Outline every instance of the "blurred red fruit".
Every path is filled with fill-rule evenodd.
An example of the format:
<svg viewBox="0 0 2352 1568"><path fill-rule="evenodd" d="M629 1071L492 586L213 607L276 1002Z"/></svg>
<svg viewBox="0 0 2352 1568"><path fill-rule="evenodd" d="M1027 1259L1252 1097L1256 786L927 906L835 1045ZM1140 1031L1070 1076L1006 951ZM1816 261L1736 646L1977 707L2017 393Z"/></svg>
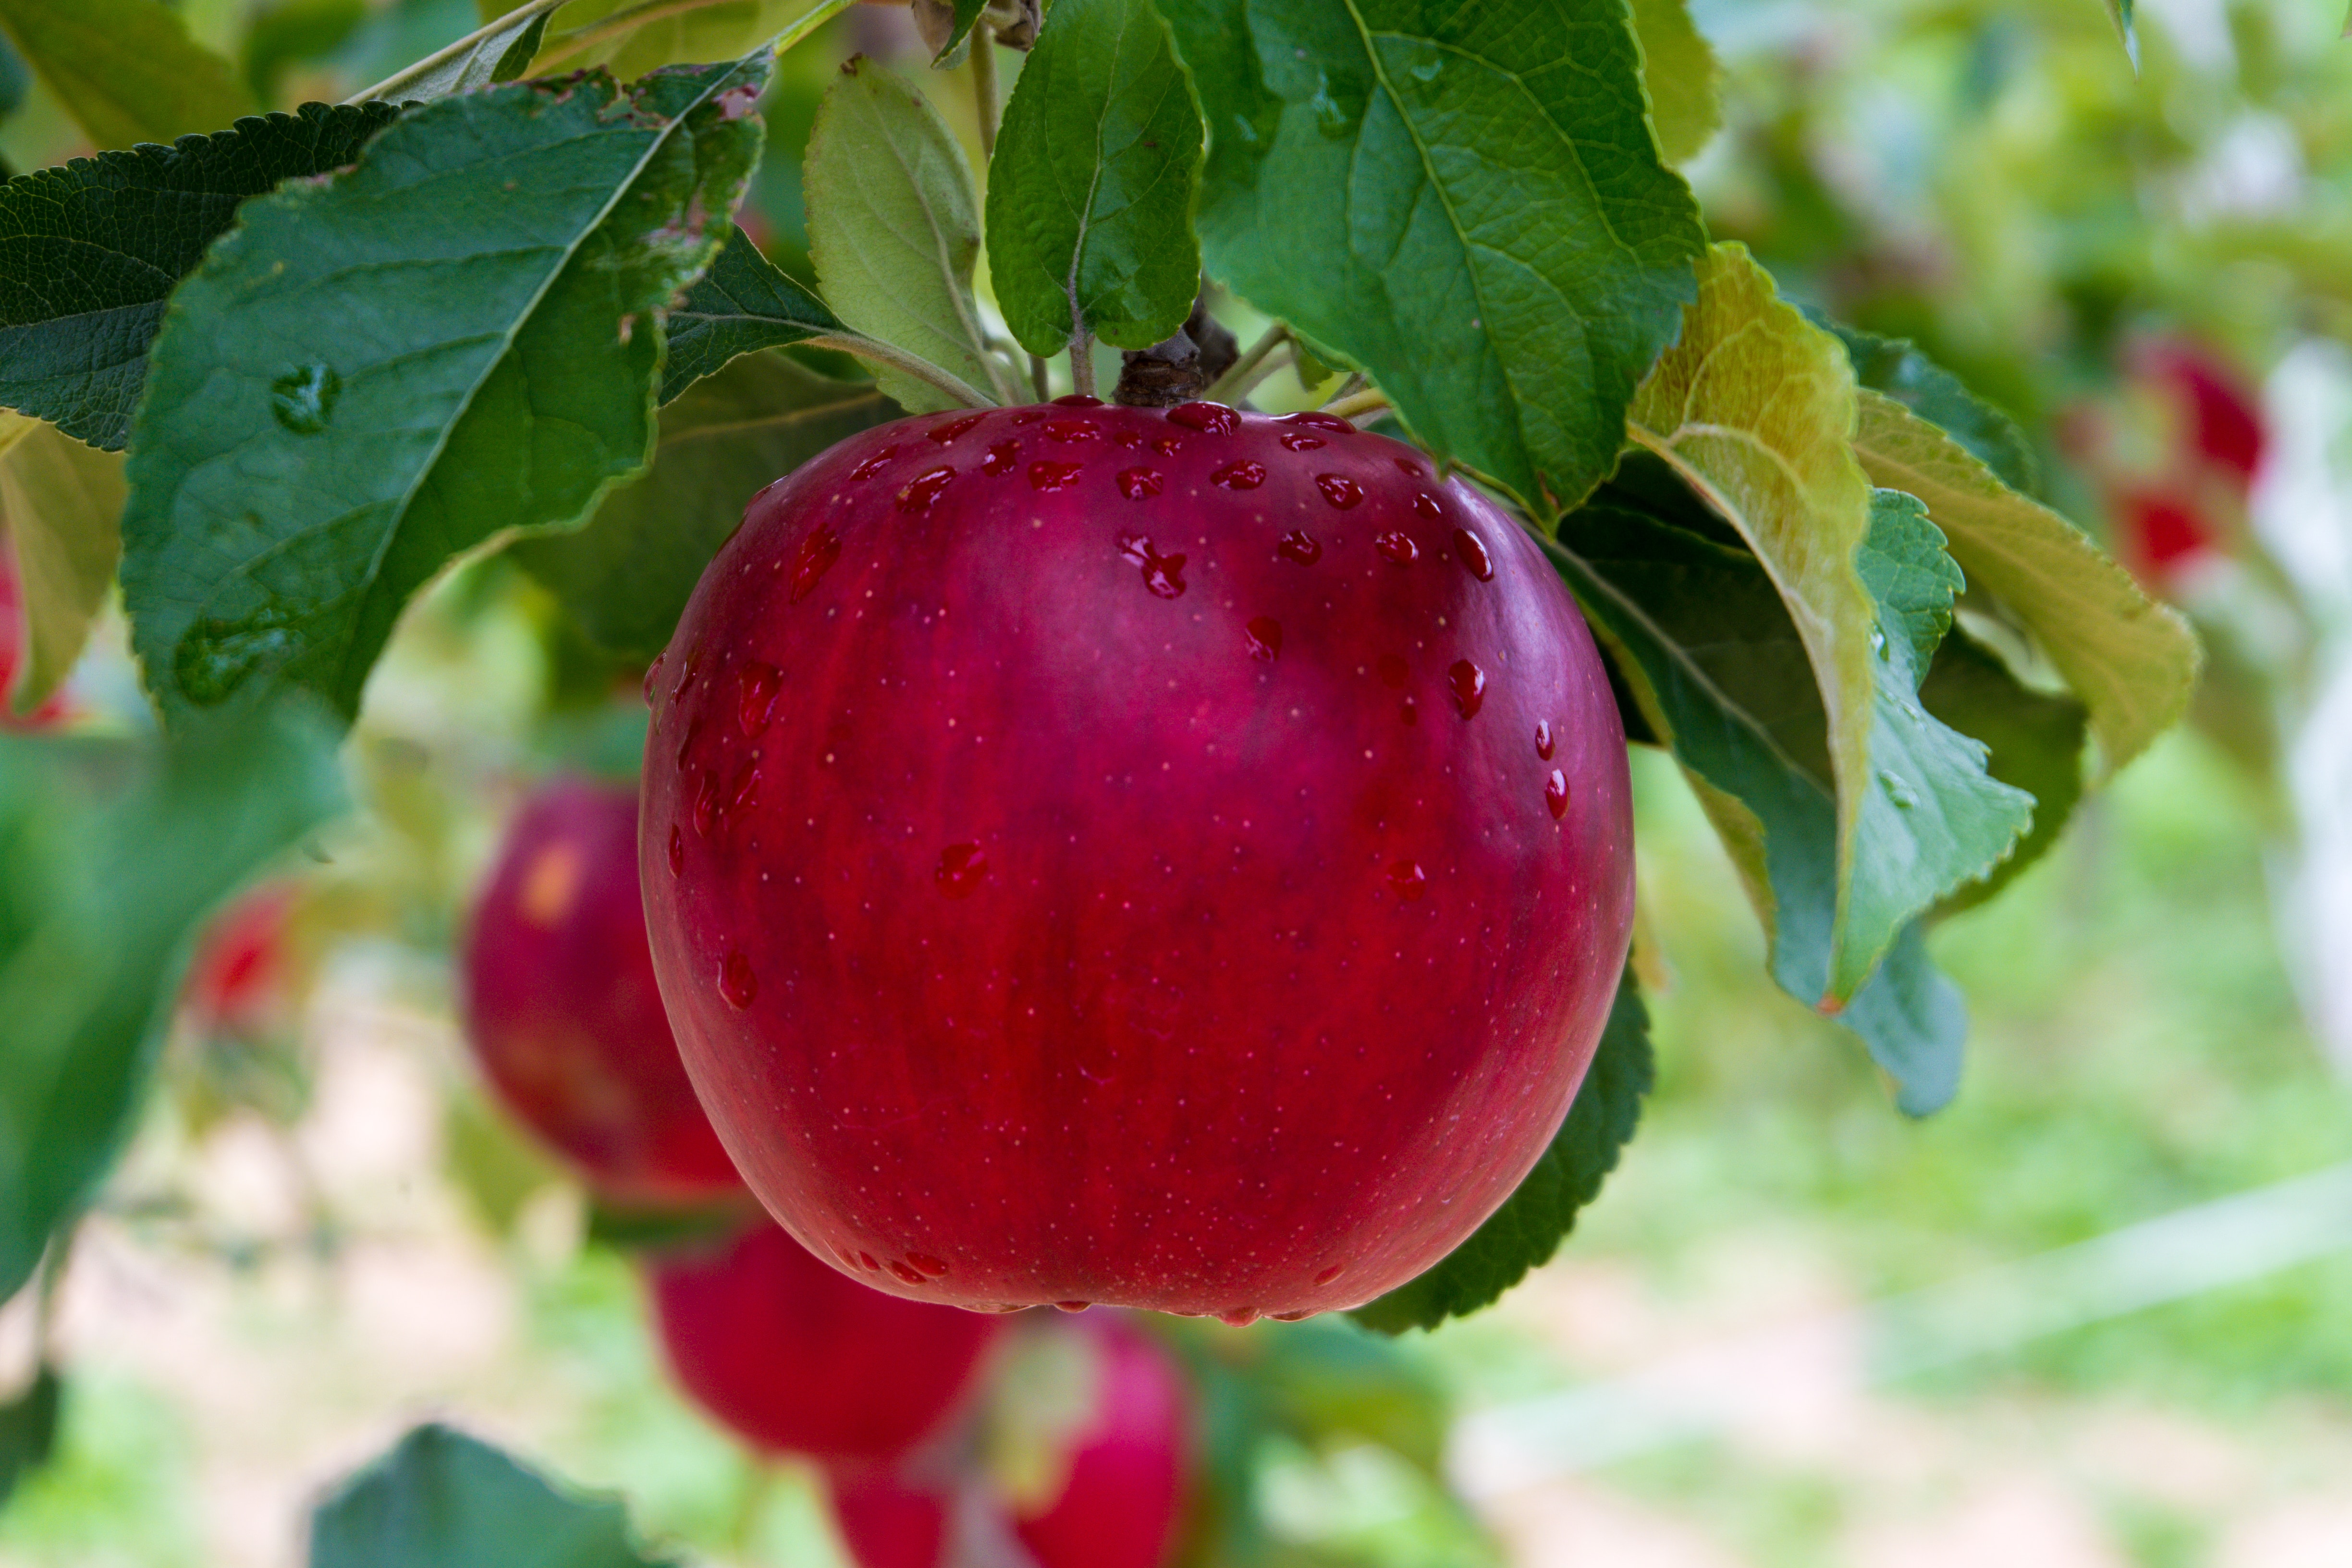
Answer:
<svg viewBox="0 0 2352 1568"><path fill-rule="evenodd" d="M1190 1490L1193 1434L1187 1384L1171 1353L1158 1341L1113 1315L1093 1315L1066 1328L1092 1339L1097 1392L1091 1415L1072 1432L1066 1479L1058 1490L1034 1507L1014 1510L1014 1531L1042 1568L1163 1568L1176 1547Z"/></svg>
<svg viewBox="0 0 2352 1568"><path fill-rule="evenodd" d="M952 1500L945 1490L901 1477L884 1467L862 1467L832 1472L828 1478L831 1507L843 1540L858 1568L944 1568Z"/></svg>
<svg viewBox="0 0 2352 1568"><path fill-rule="evenodd" d="M32 732L52 728L73 716L70 704L62 694L53 695L26 715L16 714L10 699L22 666L26 632L21 592L12 546L5 534L0 534L0 731Z"/></svg>
<svg viewBox="0 0 2352 1568"><path fill-rule="evenodd" d="M782 1229L763 1220L748 1228L717 1255L657 1255L647 1266L661 1341L681 1385L713 1417L758 1447L834 1462L877 1462L898 1458L941 1426L964 1398L1000 1322L993 1317L899 1299L868 1289L814 1258Z"/></svg>
<svg viewBox="0 0 2352 1568"><path fill-rule="evenodd" d="M489 1082L511 1112L570 1160L601 1194L622 1203L678 1204L737 1194L741 1184L702 1110L677 1050L654 974L636 877L635 793L624 787L566 780L541 789L519 813L475 912L462 958L466 1035Z"/></svg>
<svg viewBox="0 0 2352 1568"><path fill-rule="evenodd" d="M286 930L300 889L290 882L274 882L253 889L221 911L205 929L183 988L182 1007L190 1023L205 1037L255 1037L284 1025L292 965Z"/></svg>
<svg viewBox="0 0 2352 1568"><path fill-rule="evenodd" d="M2181 410L2184 429L2202 463L2234 478L2242 499L2259 468L2267 442L2258 393L2218 355L2188 339L2171 338L2142 344L2134 351L2131 363L2137 375L2170 392Z"/></svg>
<svg viewBox="0 0 2352 1568"><path fill-rule="evenodd" d="M1421 1273L1465 1239L1517 1184L1561 1122L1612 1001L1631 926L1632 844L1625 741L1594 644L1557 574L1513 521L1409 447L1326 416L1105 407L1084 401L905 420L849 439L761 493L699 584L656 680L640 848L656 963L683 1049L747 1181L795 1236L892 1293L990 1308L1079 1300L1246 1319L1353 1306Z"/></svg>

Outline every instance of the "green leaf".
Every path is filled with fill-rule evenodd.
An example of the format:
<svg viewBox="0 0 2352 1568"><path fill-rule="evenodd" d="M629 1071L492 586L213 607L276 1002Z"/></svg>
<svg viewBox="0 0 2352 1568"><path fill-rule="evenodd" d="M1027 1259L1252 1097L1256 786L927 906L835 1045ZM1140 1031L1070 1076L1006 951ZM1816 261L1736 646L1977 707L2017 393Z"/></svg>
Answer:
<svg viewBox="0 0 2352 1568"><path fill-rule="evenodd" d="M971 282L982 243L971 166L938 113L919 92L887 68L859 56L846 64L820 105L803 171L812 255L822 296L850 328L920 357L1001 403L1022 400L986 342ZM959 406L957 400L902 372L886 369L877 374L883 390L913 413Z"/></svg>
<svg viewBox="0 0 2352 1568"><path fill-rule="evenodd" d="M0 1300L13 1294L31 1274L53 1232L84 1208L127 1137L152 1071L189 931L259 864L283 850L338 806L341 792L331 743L314 716L289 707L160 752L0 740Z"/></svg>
<svg viewBox="0 0 2352 1568"><path fill-rule="evenodd" d="M1943 901L1942 913L1970 908L1992 897L2053 845L2083 795L2084 753L2088 731L2088 710L2071 696L2042 693L2024 688L1998 656L1958 629L1943 642L1920 692L1921 702L1939 721L1989 747L1990 776L2035 797L2033 823L2011 854L1986 877L1965 886Z"/></svg>
<svg viewBox="0 0 2352 1568"><path fill-rule="evenodd" d="M62 1383L55 1370L44 1363L32 1384L15 1399L0 1407L0 1505L5 1505L20 1483L47 1462L56 1446L62 1397Z"/></svg>
<svg viewBox="0 0 2352 1568"><path fill-rule="evenodd" d="M1906 340L1885 338L1815 317L1816 324L1825 326L1845 344L1860 386L1888 395L1927 423L1937 426L2012 489L2031 494L2040 488L2039 460L2026 435L2011 418L1978 398L1962 382Z"/></svg>
<svg viewBox="0 0 2352 1568"><path fill-rule="evenodd" d="M659 314L710 259L719 239L708 216L733 210L759 144L752 106L768 65L765 53L738 63L657 73L624 91L601 74L490 89L424 105L382 135L352 173L256 200L180 291L154 353L131 463L122 584L145 677L169 723L293 689L314 691L348 720L402 605L453 558L512 530L572 526L650 458L661 350Z"/></svg>
<svg viewBox="0 0 2352 1568"><path fill-rule="evenodd" d="M413 1428L392 1451L340 1484L311 1515L309 1568L653 1568L666 1560L647 1556L634 1544L625 1506L619 1500L562 1490L495 1447L438 1423Z"/></svg>
<svg viewBox="0 0 2352 1568"><path fill-rule="evenodd" d="M2135 0L2105 0L2106 8L2126 51L2135 73L2139 71L2141 61L2139 44L2137 37L2135 16ZM2352 27L2352 22L2347 22L2347 27Z"/></svg>
<svg viewBox="0 0 2352 1568"><path fill-rule="evenodd" d="M1976 588L1992 593L2038 642L2088 710L2103 775L2125 765L2184 714L2196 680L2200 657L2195 637L2179 614L2152 601L2131 576L2062 516L2011 489L1957 441L1888 397L1864 390L1853 449L1874 482L1917 496L1948 540L1951 553Z"/></svg>
<svg viewBox="0 0 2352 1568"><path fill-rule="evenodd" d="M575 0L558 14L561 29L551 34L535 63L536 73L541 76L602 66L617 79L628 81L667 66L736 58L772 45L780 51L804 38L815 27L847 7L850 0L721 0L715 4L681 5L673 0Z"/></svg>
<svg viewBox="0 0 2352 1568"><path fill-rule="evenodd" d="M16 177L0 187L0 405L47 420L79 439L116 451L124 446L145 380L148 351L163 321L166 297L235 220L240 204L291 178L320 174L353 162L365 143L396 116L391 106L335 107L310 104L297 113L248 118L228 130L129 152L111 152Z"/></svg>
<svg viewBox="0 0 2352 1568"><path fill-rule="evenodd" d="M717 371L739 355L808 341L846 330L827 306L769 261L742 230L734 227L710 268L687 292L683 302L667 314L667 349L659 399L667 405L699 379Z"/></svg>
<svg viewBox="0 0 2352 1568"><path fill-rule="evenodd" d="M412 76L404 75L370 91L373 98L421 102L513 80L526 73L541 47L554 7L551 6L468 37L462 49L433 57L428 68Z"/></svg>
<svg viewBox="0 0 2352 1568"><path fill-rule="evenodd" d="M990 174L987 226L992 280L1008 326L1025 349L1044 356L1093 335L1121 349L1141 350L1171 336L1190 315L1200 286L1200 248L1191 221L1200 181L1203 132L1191 81L1152 0L1060 0L1010 100Z"/></svg>
<svg viewBox="0 0 2352 1568"><path fill-rule="evenodd" d="M987 6L987 0L914 0L918 29L932 50L931 64L941 68L960 63L968 57L971 31Z"/></svg>
<svg viewBox="0 0 2352 1568"><path fill-rule="evenodd" d="M747 355L691 387L661 415L660 441L653 470L644 480L609 495L589 525L574 535L518 542L511 549L517 560L564 600L592 640L615 653L649 661L666 647L690 594L711 557L740 523L747 504L763 488L843 438L899 415L899 410L872 386L830 380L773 353Z"/></svg>
<svg viewBox="0 0 2352 1568"><path fill-rule="evenodd" d="M1199 222L1211 271L1267 313L1292 322L1313 344L1368 371L1431 451L1482 470L1545 518L1582 498L1614 467L1628 399L1677 330L1705 238L1689 189L1658 161L1639 75L1639 52L1624 0L1532 0L1469 5L1448 0L1191 0L1166 12L1204 102L1212 139Z"/></svg>
<svg viewBox="0 0 2352 1568"><path fill-rule="evenodd" d="M1719 98L1721 69L1710 46L1690 20L1685 0L1633 0L1633 14L1643 57L1643 81L1650 102L1652 121L1666 162L1679 164L1698 153L1720 129L1722 117Z"/></svg>
<svg viewBox="0 0 2352 1568"><path fill-rule="evenodd" d="M1945 893L1979 876L2007 853L2029 819L2031 802L1987 777L1980 750L1933 722L1916 705L1933 641L1918 646L1929 625L1939 637L1959 580L1926 521L1878 502L1847 441L1858 396L1843 346L1777 299L1770 279L1737 247L1719 247L1701 268L1700 300L1687 310L1685 333L1639 394L1630 416L1632 438L1661 456L1740 535L1779 589L1811 663L1826 718L1825 743L1837 813L1835 916L1818 1006L1833 1014L1853 999L1905 925ZM1885 566L1875 591L1865 580L1865 562Z"/></svg>
<svg viewBox="0 0 2352 1568"><path fill-rule="evenodd" d="M52 694L78 660L90 625L113 583L121 549L118 521L126 498L121 458L67 437L55 427L0 413L0 424L31 425L12 441L0 434L0 526L13 550L26 626L25 656L14 689L0 696L17 713L31 712Z"/></svg>
<svg viewBox="0 0 2352 1568"><path fill-rule="evenodd" d="M1771 577L1734 531L1697 500L1658 459L1633 456L1593 500L1564 521L1558 540L1543 542L1613 661L1649 731L1675 755L1724 840L1768 933L1770 973L1786 992L1810 1007L1825 991L1838 905L1838 819L1822 699L1803 642ZM1929 964L1913 924L1898 934L1878 970L1835 1016L1899 1082L1898 1105L1916 1115L1942 1105L1956 1087L1966 1024L1958 995Z"/></svg>
<svg viewBox="0 0 2352 1568"><path fill-rule="evenodd" d="M1555 1253L1582 1209L1592 1202L1636 1129L1643 1100L1655 1081L1646 1009L1630 971L1623 976L1592 1060L1558 1134L1518 1188L1469 1238L1431 1270L1350 1313L1359 1322L1381 1332L1397 1333L1410 1328L1433 1328L1448 1318L1466 1315L1488 1305Z"/></svg>
<svg viewBox="0 0 2352 1568"><path fill-rule="evenodd" d="M635 1208L612 1205L591 1195L585 1235L586 1242L629 1254L708 1248L723 1242L746 1224L747 1211L743 1204L714 1204L693 1207Z"/></svg>
<svg viewBox="0 0 2352 1568"><path fill-rule="evenodd" d="M127 148L141 142L166 143L184 134L215 130L255 112L256 106L226 61L192 41L177 12L155 0L0 0L0 30L91 139L100 148Z"/></svg>
<svg viewBox="0 0 2352 1568"><path fill-rule="evenodd" d="M1318 1320L1265 1334L1262 1355L1251 1365L1251 1377L1273 1423L1310 1449L1326 1453L1366 1440L1382 1445L1433 1476L1439 1475L1447 1427L1445 1392L1424 1367L1388 1342L1347 1328L1335 1320Z"/></svg>

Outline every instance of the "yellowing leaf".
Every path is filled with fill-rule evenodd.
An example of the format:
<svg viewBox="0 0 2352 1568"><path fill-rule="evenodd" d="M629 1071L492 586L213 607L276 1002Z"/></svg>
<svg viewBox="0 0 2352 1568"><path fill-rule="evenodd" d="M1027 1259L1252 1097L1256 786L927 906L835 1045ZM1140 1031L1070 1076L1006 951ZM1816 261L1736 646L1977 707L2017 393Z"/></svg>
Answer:
<svg viewBox="0 0 2352 1568"><path fill-rule="evenodd" d="M2111 773L2135 757L2184 713L2200 668L2199 646L2183 618L2149 598L2131 576L2064 518L2004 485L1982 462L1891 398L1864 390L1855 450L1873 481L1918 497L1948 538L1949 552L1974 584L1996 595L2031 629L2088 710L2103 773Z"/></svg>
<svg viewBox="0 0 2352 1568"><path fill-rule="evenodd" d="M1633 14L1643 57L1643 79L1663 156L1669 163L1679 163L1700 153L1721 126L1721 108L1718 95L1720 68L1709 44L1691 22L1685 0L1633 0Z"/></svg>
<svg viewBox="0 0 2352 1568"><path fill-rule="evenodd" d="M44 424L11 415L0 417L29 428L0 436L0 519L15 553L26 619L25 656L14 690L5 694L16 712L29 712L50 696L72 668L114 578L121 553L119 521L126 496L122 456L92 448Z"/></svg>

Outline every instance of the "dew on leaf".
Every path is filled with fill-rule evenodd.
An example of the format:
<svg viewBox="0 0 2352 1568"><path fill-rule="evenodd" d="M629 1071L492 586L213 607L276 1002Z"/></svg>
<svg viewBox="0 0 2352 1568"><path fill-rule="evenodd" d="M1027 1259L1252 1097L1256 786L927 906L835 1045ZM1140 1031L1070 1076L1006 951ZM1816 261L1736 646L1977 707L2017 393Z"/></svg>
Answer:
<svg viewBox="0 0 2352 1568"><path fill-rule="evenodd" d="M297 435L314 436L327 429L341 389L340 378L331 368L322 363L310 363L278 377L272 383L271 409L279 425Z"/></svg>

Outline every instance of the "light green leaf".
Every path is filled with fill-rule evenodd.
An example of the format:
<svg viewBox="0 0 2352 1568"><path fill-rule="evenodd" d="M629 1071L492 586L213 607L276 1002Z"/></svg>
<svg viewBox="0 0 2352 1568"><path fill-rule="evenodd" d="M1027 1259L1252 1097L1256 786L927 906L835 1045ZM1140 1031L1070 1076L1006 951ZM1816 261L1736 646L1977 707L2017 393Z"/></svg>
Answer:
<svg viewBox="0 0 2352 1568"><path fill-rule="evenodd" d="M1630 970L1623 977L1591 1062L1559 1130L1528 1177L1470 1237L1433 1268L1350 1313L1357 1321L1380 1332L1399 1333L1409 1328L1433 1328L1450 1317L1465 1316L1491 1304L1533 1268L1548 1261L1572 1229L1580 1212L1595 1199L1638 1124L1643 1099L1654 1085L1655 1072L1646 1010Z"/></svg>
<svg viewBox="0 0 2352 1568"><path fill-rule="evenodd" d="M711 557L739 524L748 503L763 488L847 436L899 415L899 409L872 386L830 380L775 353L745 355L693 386L664 410L655 466L645 479L608 496L589 525L574 535L518 542L511 549L517 560L562 598L591 639L618 654L650 660L667 646L688 598Z"/></svg>
<svg viewBox="0 0 2352 1568"><path fill-rule="evenodd" d="M0 738L0 1300L16 1292L31 1274L52 1234L87 1205L128 1135L150 1077L192 928L260 863L285 849L340 804L340 777L326 725L295 704L160 752Z"/></svg>
<svg viewBox="0 0 2352 1568"><path fill-rule="evenodd" d="M711 374L738 356L763 349L780 347L844 331L844 325L824 303L769 261L740 227L733 229L712 265L667 317L667 353L660 399L667 405L699 378Z"/></svg>
<svg viewBox="0 0 2352 1568"><path fill-rule="evenodd" d="M520 8L365 92L363 99L400 101L423 101L514 80L528 71L544 39L550 18L562 0L546 0L537 6Z"/></svg>
<svg viewBox="0 0 2352 1568"><path fill-rule="evenodd" d="M969 54L968 45L972 29L986 8L988 0L914 0L918 30L932 51L932 65L943 68L961 62Z"/></svg>
<svg viewBox="0 0 2352 1568"><path fill-rule="evenodd" d="M1978 398L1962 382L1908 341L1881 337L1814 316L1815 322L1834 333L1846 346L1859 385L1893 398L1925 421L1938 427L1986 465L2002 482L2021 492L2032 493L2040 485L2039 460L2026 435L2010 416Z"/></svg>
<svg viewBox="0 0 2352 1568"><path fill-rule="evenodd" d="M1994 653L1958 628L1941 645L1920 694L1922 703L1938 721L1988 746L1990 776L2035 797L2033 823L2011 855L1984 878L1962 888L1943 901L1939 913L1971 908L1990 899L2053 846L2083 794L2088 710L2072 697L2026 689Z"/></svg>
<svg viewBox="0 0 2352 1568"><path fill-rule="evenodd" d="M848 7L851 0L720 0L717 4L681 5L676 0L575 0L560 10L534 63L534 74L541 76L601 66L625 82L667 66L735 58L772 45L780 51L801 40L815 27Z"/></svg>
<svg viewBox="0 0 2352 1568"><path fill-rule="evenodd" d="M490 89L424 105L383 133L352 173L256 200L178 293L157 348L133 445L122 583L146 680L170 722L295 688L317 692L348 720L401 606L455 557L512 530L574 525L612 483L642 469L653 447L662 310L709 260L757 153L759 124L751 112L768 64L764 54L739 63L657 73L624 92L601 74Z"/></svg>
<svg viewBox="0 0 2352 1568"><path fill-rule="evenodd" d="M1174 334L1190 314L1200 286L1200 249L1191 221L1202 165L1202 126L1192 83L1152 0L1060 0L1010 100L991 174L986 218L992 280L1010 329L1026 350L1040 355L1054 353L1090 334L1121 349L1145 349Z"/></svg>
<svg viewBox="0 0 2352 1568"><path fill-rule="evenodd" d="M635 1544L624 1504L615 1498L581 1495L557 1487L497 1448L438 1423L414 1427L391 1452L345 1480L316 1508L310 1521L309 1568L656 1568L667 1560L648 1556Z"/></svg>
<svg viewBox="0 0 2352 1568"><path fill-rule="evenodd" d="M140 142L169 143L180 135L225 128L240 117L255 113L257 107L225 59L193 42L177 13L156 0L0 0L0 30L100 148L127 148Z"/></svg>
<svg viewBox="0 0 2352 1568"><path fill-rule="evenodd" d="M2136 75L2139 69L2141 62L2140 50L2136 30L2135 7L2136 0L2105 0L2106 8L2123 43ZM2347 22L2347 27L2352 27L2352 22Z"/></svg>
<svg viewBox="0 0 2352 1568"><path fill-rule="evenodd" d="M1633 19L1643 55L1643 80L1650 101L1652 119L1665 161L1680 164L1700 152L1721 127L1720 68L1710 46L1691 22L1685 0L1633 0Z"/></svg>
<svg viewBox="0 0 2352 1568"><path fill-rule="evenodd" d="M183 139L176 144L111 153L21 175L0 186L0 405L50 421L78 439L117 451L124 446L144 383L148 354L172 289L197 266L213 239L231 226L241 203L289 179L322 174L349 163L396 112L390 105L310 106L298 112L245 119L230 129Z"/></svg>
<svg viewBox="0 0 2352 1568"><path fill-rule="evenodd" d="M1580 499L1612 470L1623 438L1626 402L1678 328L1705 238L1688 187L1659 161L1639 77L1639 53L1625 0L1531 0L1466 5L1455 0L1191 0L1166 12L1203 100L1211 139L1199 223L1211 272L1268 314L1289 321L1319 350L1368 372L1434 454L1475 467L1547 519Z"/></svg>
<svg viewBox="0 0 2352 1568"><path fill-rule="evenodd" d="M1649 731L1676 758L1725 844L1766 930L1774 980L1809 1007L1825 992L1838 905L1838 818L1822 700L1805 647L1772 580L1738 535L1654 458L1636 456L1545 545L1619 670ZM1899 1083L1898 1105L1922 1115L1944 1104L1957 1085L1967 1020L1957 992L1929 964L1914 923L1899 933L1879 968L1835 1016Z"/></svg>
<svg viewBox="0 0 2352 1568"><path fill-rule="evenodd" d="M1874 482L1918 497L1949 542L1950 552L1977 588L1992 593L2036 638L2089 711L2103 775L2125 765L2184 713L2197 677L2200 658L2194 636L2179 614L2150 600L2131 576L2063 517L2010 489L1953 439L1886 396L1864 391L1854 451Z"/></svg>
<svg viewBox="0 0 2352 1568"><path fill-rule="evenodd" d="M803 172L812 253L822 297L849 327L926 360L1002 403L1021 400L983 333L971 280L982 241L971 167L940 117L918 90L886 68L859 56L827 91L815 120ZM913 413L958 406L955 399L906 373L885 369L877 376L884 391Z"/></svg>
<svg viewBox="0 0 2352 1568"><path fill-rule="evenodd" d="M125 499L122 458L75 441L53 426L0 414L0 423L32 426L0 448L0 521L14 552L26 623L26 657L13 690L0 695L19 714L32 711L53 693L79 658L89 627L113 582L121 550L118 524Z"/></svg>

